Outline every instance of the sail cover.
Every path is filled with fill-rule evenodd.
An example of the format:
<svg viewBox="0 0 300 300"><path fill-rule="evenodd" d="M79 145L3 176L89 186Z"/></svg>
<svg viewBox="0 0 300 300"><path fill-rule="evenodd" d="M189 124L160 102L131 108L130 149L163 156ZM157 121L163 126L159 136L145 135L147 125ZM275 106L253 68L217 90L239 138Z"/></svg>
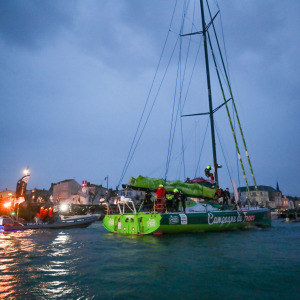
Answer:
<svg viewBox="0 0 300 300"><path fill-rule="evenodd" d="M203 197L213 199L216 190L199 184L200 183L185 183L179 180L173 181L166 181L163 179L157 179L148 177L144 177L140 175L137 178L131 177L129 181L129 186L133 188L137 188L146 189L156 190L160 184L163 184L165 189L169 192L173 192L173 189L177 188L184 193L189 196L198 197Z"/></svg>

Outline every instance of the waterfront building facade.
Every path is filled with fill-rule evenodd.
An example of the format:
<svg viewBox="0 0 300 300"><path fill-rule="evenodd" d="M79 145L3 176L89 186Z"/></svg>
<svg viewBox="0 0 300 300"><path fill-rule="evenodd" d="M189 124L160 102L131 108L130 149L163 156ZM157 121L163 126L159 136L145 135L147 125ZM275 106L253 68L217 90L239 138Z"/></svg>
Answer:
<svg viewBox="0 0 300 300"><path fill-rule="evenodd" d="M5 189L7 190L0 192L0 202L2 202L13 199L14 197L15 199L15 193L16 195L15 191Z"/></svg>
<svg viewBox="0 0 300 300"><path fill-rule="evenodd" d="M86 205L94 205L92 204L99 205L99 199L105 195L106 188L102 187L102 185L97 185L91 184L85 180L83 181L81 185L73 179L69 179L62 181L52 185L53 193L52 197L54 202L68 202L69 204Z"/></svg>
<svg viewBox="0 0 300 300"><path fill-rule="evenodd" d="M260 205L266 207L274 208L279 207L282 203L282 194L280 190L279 189L275 189L269 186L265 186L259 185L261 186L257 186L257 191L254 186L249 186L249 188L250 192L249 193L246 187L242 187L238 188L239 196L240 194L240 199L242 203L246 203L248 199L252 201L253 202L254 201Z"/></svg>
<svg viewBox="0 0 300 300"><path fill-rule="evenodd" d="M81 185L73 179L68 179L59 182L52 185L53 187L53 200L57 202L66 201L70 201L77 200L77 197L79 189L81 189Z"/></svg>

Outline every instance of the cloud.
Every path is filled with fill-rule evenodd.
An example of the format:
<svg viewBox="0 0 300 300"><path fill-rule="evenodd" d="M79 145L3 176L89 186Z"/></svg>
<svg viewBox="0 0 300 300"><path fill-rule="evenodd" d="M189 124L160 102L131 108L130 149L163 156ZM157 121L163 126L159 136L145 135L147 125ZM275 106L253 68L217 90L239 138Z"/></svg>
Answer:
<svg viewBox="0 0 300 300"><path fill-rule="evenodd" d="M151 85L167 34L169 38L165 51L170 53L178 36L182 14L176 12L171 26L171 19L176 0L131 1L124 0L116 1L76 1L34 1L0 0L0 57L5 58L1 60L0 77L1 118L0 125L2 145L0 163L2 174L0 181L2 186L13 187L18 178L17 172L28 165L33 169L31 180L36 187L47 187L52 182L75 177L80 182L83 178L92 182L109 175L112 187L117 184ZM215 21L218 32L223 30L232 86L258 183L274 186L277 179L282 190L294 195L298 193L297 183L299 179L297 172L299 145L298 131L299 125L299 71L298 47L300 43L298 32L300 5L299 1L279 2L258 0L250 2L231 0L219 3L221 14ZM165 80L136 153L124 180L131 176L143 175L164 176L175 82L177 74L178 48L176 49ZM183 127L188 134L185 138L186 172L190 177L194 174L207 122L207 118L184 118ZM204 112L208 110L205 72L194 77L184 111L188 113ZM174 146L170 179L184 176L180 143ZM220 136L228 124L226 114L220 110L216 115ZM203 166L212 161L210 145L202 154L199 175L203 175ZM196 14L187 21L184 33L192 29L202 30ZM223 101L221 94L217 93L213 83L213 94L215 106ZM234 147L223 147L235 166ZM233 142L229 129L221 139L226 142ZM159 87L165 69L160 69L155 87ZM194 36L190 44L194 51L200 36ZM218 150L219 163L225 164L222 152ZM290 178L282 171L289 165ZM205 71L200 63L194 68L198 71ZM218 9L212 1L211 8L214 14ZM177 8L181 8L185 3L177 0ZM227 172L224 167L219 173L224 177ZM169 57L163 57L162 64L168 63ZM222 179L222 185L231 183ZM203 61L203 51L198 58ZM196 127L198 135L192 133ZM151 103L156 92L151 95ZM222 46L223 37L219 36Z"/></svg>
<svg viewBox="0 0 300 300"><path fill-rule="evenodd" d="M77 1L43 1L33 0L23 1L19 0L5 1L1 0L0 3L0 36L7 46L14 48L15 47L21 47L31 51L41 47L55 39L60 32L65 28L70 28L73 23L74 14L76 11L76 5Z"/></svg>

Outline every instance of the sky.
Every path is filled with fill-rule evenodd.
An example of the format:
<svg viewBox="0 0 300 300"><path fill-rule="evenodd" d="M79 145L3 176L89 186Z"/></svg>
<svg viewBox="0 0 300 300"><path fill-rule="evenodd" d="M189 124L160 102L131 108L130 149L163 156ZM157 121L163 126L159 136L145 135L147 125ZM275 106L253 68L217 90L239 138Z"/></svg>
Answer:
<svg viewBox="0 0 300 300"><path fill-rule="evenodd" d="M58 0L0 0L0 99L1 103L0 136L1 151L0 160L0 190L15 189L24 169L29 167L31 177L27 189L40 188L50 189L51 184L67 179L75 179L80 184L82 180L114 188L120 183L127 183L128 179L140 175L161 178L165 176L173 102L175 76L165 79L157 99L151 87L154 78L163 78L164 68L155 75L166 37L171 40L165 51L173 49L172 42L178 38L181 15L177 13L170 28L174 7L181 9L184 1L166 0ZM221 25L229 68L232 88L257 184L275 187L277 183L283 195L300 196L300 133L299 102L300 88L299 72L300 18L300 2L296 0L281 1L269 0L228 0L224 1L210 1L213 14L221 10L215 22ZM188 145L174 144L167 178L171 180L204 176L203 170L208 164L213 165L209 137L201 137L206 130L207 117L181 118L176 127L180 133L180 125L187 136L176 135ZM237 160L225 108L216 114L218 161L224 168L219 169L220 185L225 189L233 178L240 186L245 186ZM187 101L183 113L200 113L208 110L207 97L197 89L206 91L206 76L204 72L189 92L191 100ZM123 175L124 166L145 104L151 91L155 104L130 164ZM177 60L173 59L168 68L168 73L177 73ZM179 158L183 148L185 153L185 167ZM212 89L212 94L217 96L216 105L221 104L219 94ZM248 167L246 167L249 184L253 185ZM196 20L194 29L201 30L200 21ZM161 65L169 63L166 55L161 61ZM209 144L207 150L200 150L205 143ZM155 87L160 88L160 80L156 79ZM199 98L199 103L188 102ZM222 146L223 141L233 146ZM194 170L199 160L199 169ZM205 56L200 52L200 60ZM214 64L210 61L211 70Z"/></svg>

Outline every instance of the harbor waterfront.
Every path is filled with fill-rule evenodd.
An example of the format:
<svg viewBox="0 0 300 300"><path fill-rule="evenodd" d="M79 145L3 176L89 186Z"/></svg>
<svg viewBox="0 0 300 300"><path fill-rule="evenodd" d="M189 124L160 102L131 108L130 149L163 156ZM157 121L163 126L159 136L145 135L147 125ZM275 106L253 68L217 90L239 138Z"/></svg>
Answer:
<svg viewBox="0 0 300 300"><path fill-rule="evenodd" d="M0 252L1 258L0 299L185 299L298 299L300 291L299 281L300 277L300 223L285 223L279 219L272 222L272 227L257 229L222 232L208 232L204 233L154 236L124 235L107 233L101 222L92 223L88 228L43 230L30 230L19 232L0 232Z"/></svg>

